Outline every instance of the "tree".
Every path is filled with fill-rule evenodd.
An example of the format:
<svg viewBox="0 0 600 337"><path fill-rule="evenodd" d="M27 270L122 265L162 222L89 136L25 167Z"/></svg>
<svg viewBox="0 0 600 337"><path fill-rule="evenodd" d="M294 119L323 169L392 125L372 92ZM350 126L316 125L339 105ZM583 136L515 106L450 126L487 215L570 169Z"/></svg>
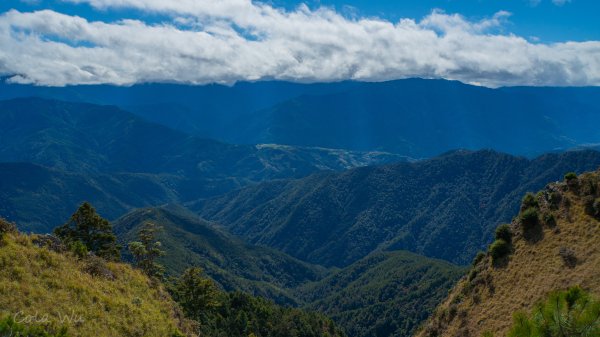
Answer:
<svg viewBox="0 0 600 337"><path fill-rule="evenodd" d="M216 285L213 281L203 276L203 270L197 267L187 269L174 285L173 294L174 299L180 304L187 317L201 322L205 322L208 315L220 306L219 295L220 294Z"/></svg>
<svg viewBox="0 0 600 337"><path fill-rule="evenodd" d="M579 287L574 287L564 291L553 292L546 301L537 305L530 316L523 312L517 312L514 317L514 322L508 336L511 337L583 337L600 336L600 301L594 299Z"/></svg>
<svg viewBox="0 0 600 337"><path fill-rule="evenodd" d="M68 222L54 230L55 235L62 239L69 247L77 247L80 252L82 244L90 252L107 260L114 261L120 260L120 247L116 241L116 237L113 231L111 223L97 214L95 209L88 202L84 202L72 216Z"/></svg>
<svg viewBox="0 0 600 337"><path fill-rule="evenodd" d="M162 230L162 228L148 221L140 231L139 230L138 237L139 241L129 243L129 249L133 256L137 266L149 276L160 278L164 272L164 267L156 262L158 258L165 255L165 252L161 249L162 247L161 242L157 241L156 236L158 232Z"/></svg>

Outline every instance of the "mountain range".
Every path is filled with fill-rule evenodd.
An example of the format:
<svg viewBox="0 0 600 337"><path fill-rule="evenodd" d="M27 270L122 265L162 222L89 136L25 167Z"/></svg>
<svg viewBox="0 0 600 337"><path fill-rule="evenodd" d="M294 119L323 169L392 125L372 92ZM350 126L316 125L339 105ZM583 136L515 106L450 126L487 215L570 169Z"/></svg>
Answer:
<svg viewBox="0 0 600 337"><path fill-rule="evenodd" d="M557 264L556 251L563 242L574 251L584 266L573 269L589 290L597 291L596 283L588 281L597 273L582 256L595 256L593 250L577 246L577 240L593 246L594 234L588 214L598 202L596 190L585 192L598 181L580 177L576 186L571 172L593 171L599 168L600 111L599 88L486 88L450 81L413 79L378 83L347 82L318 84L296 84L280 82L239 83L232 86L184 86L172 84L149 84L121 87L92 85L55 88L0 83L0 136L0 217L15 221L22 232L47 233L65 222L83 201L90 201L102 217L110 219L127 263L139 263L126 248L149 222L161 226L156 238L165 254L156 260L167 270L163 280L149 279L124 264L109 264L118 279L89 281L114 294L113 286L128 289L121 275L136 282L130 296L115 296L129 311L147 301L161 308L159 329L183 329L188 322L166 292L149 293L153 282L162 282L177 301L176 280L192 267L200 267L209 279L195 280L210 292L218 293L219 309L207 309L193 319L223 336L252 333L276 328L280 336L290 335L286 329L302 329L312 336L326 330L342 337L337 324L351 337L409 336L433 331L447 335L482 335L476 319L464 320L462 312L484 321L491 331L505 332L508 326L498 314L486 321L474 313L480 308L508 315L519 306L499 301L490 289L470 281L493 278L501 295L508 298L510 282L527 284L528 260L537 261L535 296L521 296L520 307L528 309L545 291L577 281L578 276L544 284L550 273L538 256L552 261L553 271L564 276ZM47 252L36 239L53 240L50 235L0 234L0 256L20 251L35 268L44 265L70 285L69 270L86 272L88 257L61 251ZM538 227L539 242L518 235L524 212L523 195L543 189L535 205L545 205L554 190L574 206L560 205L537 220L558 219L558 228ZM503 266L493 263L490 245L497 225L511 222L515 252ZM29 280L35 292L50 284L43 271L27 272L4 260L10 271L0 270L0 281L12 282L20 276ZM12 294L6 294L12 310L30 305ZM44 307L57 300L51 292L36 297ZM520 277L504 277L503 270ZM115 320L111 313L98 317ZM418 328L430 317L423 331ZM474 266L466 266L477 256ZM86 302L98 297L82 297Z"/></svg>
<svg viewBox="0 0 600 337"><path fill-rule="evenodd" d="M188 206L204 218L217 222L252 243L273 247L305 261L328 266L343 267L377 250L407 250L430 257L443 259L458 264L468 264L477 251L483 249L491 239L494 228L500 223L509 222L518 209L521 196L530 191L536 191L549 182L561 179L566 172L596 170L600 165L600 152L588 150L545 155L531 160L487 150L479 151L457 151L427 160L353 169L342 173L318 173L302 179L267 182L234 191L218 197L199 201Z"/></svg>
<svg viewBox="0 0 600 337"><path fill-rule="evenodd" d="M22 98L0 102L0 160L3 172L0 181L7 187L2 195L4 205L11 205L4 215L31 230L41 232L48 231L67 218L71 210L84 200L92 201L104 215L114 220L129 209L168 203L181 203L212 195L217 195L254 182L271 179L301 177L322 170L344 170L351 167L410 160L406 157L380 152L363 152L270 145L232 145L188 135L161 125L151 123L116 107L31 98ZM57 210L53 212L40 212L43 208ZM14 190L18 189L18 196L9 193ZM27 212L31 217L19 216Z"/></svg>
<svg viewBox="0 0 600 337"><path fill-rule="evenodd" d="M592 87L572 88L516 87L493 89L464 84L456 81L409 79L377 83L347 82L316 84L296 84L280 82L239 83L231 87L215 85L193 87L167 84L150 84L127 87L99 86L83 86L52 88L10 84L1 84L0 98L36 96L64 100L115 105L133 112L146 119L198 136L234 143L251 144L268 143L368 151L385 151L416 158L430 157L459 148L476 150L486 148L517 155L536 156L546 152L597 143L600 136L595 126L600 122L600 111L597 102L600 98L600 89Z"/></svg>

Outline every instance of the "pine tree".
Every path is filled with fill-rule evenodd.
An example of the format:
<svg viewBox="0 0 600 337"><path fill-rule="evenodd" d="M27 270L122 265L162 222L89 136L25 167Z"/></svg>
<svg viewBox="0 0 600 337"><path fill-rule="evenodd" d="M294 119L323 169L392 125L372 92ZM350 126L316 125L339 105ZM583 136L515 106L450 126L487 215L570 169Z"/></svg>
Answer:
<svg viewBox="0 0 600 337"><path fill-rule="evenodd" d="M144 226L138 233L138 237L139 241L129 243L129 249L133 256L137 266L149 276L159 278L163 276L164 272L164 267L156 262L158 258L165 255L165 252L160 248L162 247L161 242L157 241L156 236L158 232L162 230L162 228L152 223L148 222Z"/></svg>
<svg viewBox="0 0 600 337"><path fill-rule="evenodd" d="M187 269L174 286L174 298L182 307L187 317L201 322L205 322L208 316L220 305L219 296L220 294L216 285L213 281L203 276L203 270L197 267Z"/></svg>
<svg viewBox="0 0 600 337"><path fill-rule="evenodd" d="M573 287L566 291L553 292L546 301L537 305L534 309L530 318L526 313L520 312L516 313L514 319L514 324L508 336L513 337L585 337L600 336L600 302L594 299L579 287Z"/></svg>
<svg viewBox="0 0 600 337"><path fill-rule="evenodd" d="M95 209L88 202L84 202L72 216L68 222L54 230L55 235L62 239L69 247L78 247L77 251L81 254L82 245L88 251L93 253L98 256L110 261L116 261L120 260L120 247L117 243L116 237L113 231L111 223L97 214Z"/></svg>

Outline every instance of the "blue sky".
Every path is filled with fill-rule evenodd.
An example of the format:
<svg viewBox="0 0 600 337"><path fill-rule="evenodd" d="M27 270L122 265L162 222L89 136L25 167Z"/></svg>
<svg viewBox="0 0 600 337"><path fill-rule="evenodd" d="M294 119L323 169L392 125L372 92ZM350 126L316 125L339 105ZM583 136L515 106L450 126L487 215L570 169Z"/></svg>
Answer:
<svg viewBox="0 0 600 337"><path fill-rule="evenodd" d="M596 22L600 12L599 0L325 0L252 2L248 0L0 0L0 76L8 77L10 82L55 86L105 83L121 85L150 82L173 82L195 84L220 83L230 84L239 81L279 80L301 82L325 82L346 80L381 81L413 77L450 79L491 87L518 85L549 86L600 86L600 25Z"/></svg>
<svg viewBox="0 0 600 337"><path fill-rule="evenodd" d="M460 13L468 17L477 18L488 16L499 11L503 10L513 13L508 30L522 36L535 36L545 41L588 40L600 40L600 0L573 0L560 6L555 4L550 0L533 1L529 0L371 0L322 0L320 1L308 1L312 6L320 4L324 5L335 6L340 9L349 6L356 8L361 13L383 17L393 20L397 20L404 17L421 18L431 12L435 7L450 13ZM287 6L295 6L299 1L281 0L275 0L275 4Z"/></svg>
<svg viewBox="0 0 600 337"><path fill-rule="evenodd" d="M320 6L333 6L339 11L347 15L354 13L363 16L375 16L394 21L404 18L410 18L419 19L426 16L434 9L440 9L450 13L459 13L471 19L478 19L490 16L499 11L503 10L512 13L505 31L526 37L536 38L548 42L600 40L600 0L575 0L567 1L561 5L554 4L552 0L309 0L305 1L287 0L272 0L263 2L271 3L278 7L293 9L303 2L313 8ZM62 12L99 20L113 20L122 18L141 17L158 20L156 17L145 15L139 12L126 11L110 12L100 12L92 10L89 6L67 4L59 0L1 0L0 5L0 13L13 8L23 11L29 11L42 8L50 8Z"/></svg>

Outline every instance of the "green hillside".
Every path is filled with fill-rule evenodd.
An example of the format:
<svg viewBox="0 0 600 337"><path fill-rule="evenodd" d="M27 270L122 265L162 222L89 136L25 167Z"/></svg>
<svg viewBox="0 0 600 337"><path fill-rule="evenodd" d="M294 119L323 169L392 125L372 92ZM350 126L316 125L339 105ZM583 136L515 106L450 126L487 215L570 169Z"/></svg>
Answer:
<svg viewBox="0 0 600 337"><path fill-rule="evenodd" d="M318 282L305 285L297 291L298 296L308 300L307 308L325 313L346 329L348 335L356 337L397 336L409 336L433 311L456 281L463 275L465 269L443 261L429 259L409 252L396 251L374 253L337 272Z"/></svg>
<svg viewBox="0 0 600 337"><path fill-rule="evenodd" d="M402 163L376 167L359 168L340 173L320 173L299 180L266 182L211 199L198 202L191 206L201 217L221 223L232 232L245 238L252 243L270 246L303 260L328 266L345 266L367 255L377 249L407 250L426 256L443 259L460 264L468 264L477 251L484 248L492 239L494 228L500 223L509 221L518 209L521 196L526 192L541 189L547 182L561 179L565 172L595 170L600 166L600 152L580 151L545 155L532 160L491 151L456 151L442 156L413 163Z"/></svg>
<svg viewBox="0 0 600 337"><path fill-rule="evenodd" d="M194 266L202 267L209 276L227 290L241 290L272 299L280 303L294 304L308 310L321 312L331 317L352 336L375 336L379 334L399 336L408 336L431 312L455 282L464 273L464 269L443 261L434 260L407 252L383 252L373 254L341 270L330 270L302 262L272 249L250 245L216 228L215 224L206 222L178 206L136 210L115 222L116 229L124 242L134 240L141 227L148 222L161 226L163 230L157 237L167 254L159 260L171 275L177 275L187 268Z"/></svg>
<svg viewBox="0 0 600 337"><path fill-rule="evenodd" d="M181 208L173 206L167 207L142 209L136 210L115 221L115 228L123 242L134 241L139 231L145 223L151 222L164 228L157 236L167 254L160 261L171 275L178 275L191 266L201 266L209 276L220 284L226 290L244 291L272 299L280 303L297 304L297 300L291 295L289 290L301 284L321 279L327 272L325 268L307 264L275 250L251 245L218 229L212 224L200 219L192 213Z"/></svg>
<svg viewBox="0 0 600 337"><path fill-rule="evenodd" d="M176 336L176 332L188 324L179 319L181 313L162 285L153 282L140 272L124 264L103 262L99 260L79 260L68 254L58 253L40 246L44 237L19 234L3 234L0 241L0 314L1 318L11 317L18 321L34 324L38 323L52 330L58 330L66 326L69 336L79 336L83 337L96 336L102 337L127 336L163 337Z"/></svg>
<svg viewBox="0 0 600 337"><path fill-rule="evenodd" d="M344 333L332 320L318 313L277 305L268 300L239 292L226 292L221 290L198 269L191 269L163 284L159 279L148 276L141 271L121 262L109 262L93 254L81 254L81 250L74 250L69 242L50 235L26 235L18 232L15 225L0 218L0 336L47 337L105 336L158 337L208 336L215 337L245 337L249 336L266 337L344 337Z"/></svg>

